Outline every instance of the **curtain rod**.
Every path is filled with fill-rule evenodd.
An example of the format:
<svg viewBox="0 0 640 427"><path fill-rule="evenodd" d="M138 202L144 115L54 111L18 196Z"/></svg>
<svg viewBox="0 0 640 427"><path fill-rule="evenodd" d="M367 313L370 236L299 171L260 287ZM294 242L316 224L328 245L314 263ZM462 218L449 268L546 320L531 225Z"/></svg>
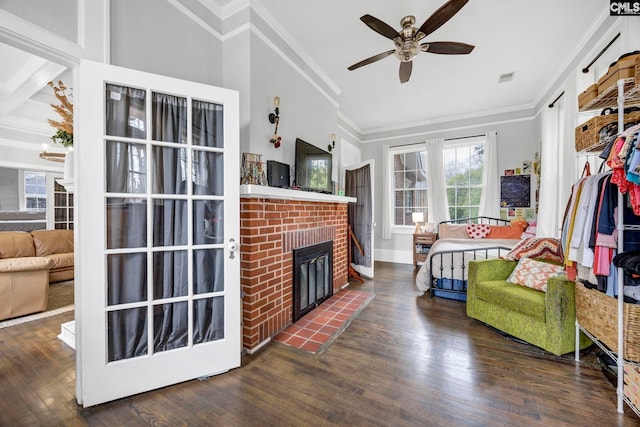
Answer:
<svg viewBox="0 0 640 427"><path fill-rule="evenodd" d="M445 141L448 141L461 139L474 138L479 137L486 136L486 134L479 134L475 135L472 135L459 137L451 138L445 138Z"/></svg>
<svg viewBox="0 0 640 427"><path fill-rule="evenodd" d="M584 68L582 70L583 73L588 73L590 68L600 57L616 40L620 37L621 33L619 33L602 49L590 63Z"/></svg>
<svg viewBox="0 0 640 427"><path fill-rule="evenodd" d="M555 104L565 93L565 91L562 91L548 106L549 108L553 108Z"/></svg>
<svg viewBox="0 0 640 427"><path fill-rule="evenodd" d="M451 138L444 138L445 141L449 141L461 139L472 138L486 136L486 134L478 134L476 135L472 135L459 137ZM389 146L392 148L409 146L416 145L422 145L426 142L420 142L416 143L412 143Z"/></svg>

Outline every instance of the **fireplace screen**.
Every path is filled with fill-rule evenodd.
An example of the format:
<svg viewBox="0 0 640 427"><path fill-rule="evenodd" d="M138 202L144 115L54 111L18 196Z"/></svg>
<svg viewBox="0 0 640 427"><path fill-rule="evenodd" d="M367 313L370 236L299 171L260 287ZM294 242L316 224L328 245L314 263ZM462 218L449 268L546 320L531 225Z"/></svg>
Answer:
<svg viewBox="0 0 640 427"><path fill-rule="evenodd" d="M333 242L329 241L293 250L294 263L293 306L293 321L296 321L312 310L333 294Z"/></svg>

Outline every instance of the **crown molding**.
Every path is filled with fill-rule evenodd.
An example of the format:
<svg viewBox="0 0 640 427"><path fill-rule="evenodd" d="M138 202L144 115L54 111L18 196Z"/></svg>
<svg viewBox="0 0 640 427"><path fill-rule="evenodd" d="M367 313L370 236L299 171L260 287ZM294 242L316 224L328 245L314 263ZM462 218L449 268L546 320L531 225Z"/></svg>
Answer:
<svg viewBox="0 0 640 427"><path fill-rule="evenodd" d="M221 33L182 4L177 0L167 0L167 2L173 6L190 19L197 24L206 31L215 37L220 41L223 41L224 38L222 33ZM202 0L199 0L200 3L217 16L219 17L219 14L212 10L207 3L202 2Z"/></svg>
<svg viewBox="0 0 640 427"><path fill-rule="evenodd" d="M318 76L333 92L338 97L342 91L338 85L322 71L321 67L313 60L306 50L305 50L296 42L294 37L283 27L261 2L257 1L251 3L251 8L294 52L301 58L303 62L311 68Z"/></svg>
<svg viewBox="0 0 640 427"><path fill-rule="evenodd" d="M531 121L535 119L533 115L528 117L500 120L460 126L433 130L417 131L417 132L398 135L393 135L376 138L366 139L361 141L363 144L387 141L396 141L400 138L409 138L425 136L435 134L439 134L463 130L474 129L481 127L495 126L497 125L527 121Z"/></svg>
<svg viewBox="0 0 640 427"><path fill-rule="evenodd" d="M70 67L76 65L83 56L84 52L81 46L75 43L56 35L3 10L0 10L0 42L5 43L17 48L57 63Z"/></svg>

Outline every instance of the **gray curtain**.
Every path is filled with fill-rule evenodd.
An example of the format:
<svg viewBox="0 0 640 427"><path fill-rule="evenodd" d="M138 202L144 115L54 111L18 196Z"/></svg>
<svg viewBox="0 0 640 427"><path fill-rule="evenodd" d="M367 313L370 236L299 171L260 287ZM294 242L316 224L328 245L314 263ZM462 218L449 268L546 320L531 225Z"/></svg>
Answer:
<svg viewBox="0 0 640 427"><path fill-rule="evenodd" d="M128 193L132 196L107 198L107 248L140 248L141 252L107 256L108 304L113 305L147 300L147 198L136 198L136 194L146 194L147 155L145 145L118 141L106 141L107 191L111 193ZM188 173L186 140L187 134L187 99L153 92L151 134L153 140L181 144L186 147L153 145L150 153L151 193L159 195L186 195L190 178L193 195L223 195L223 153L193 150L191 177ZM188 202L183 199L152 197L152 246L156 249L151 256L153 282L151 299L155 301L188 295L188 272L189 250L162 250L163 247L188 245ZM110 311L109 316L109 361L118 360L148 354L148 314L145 308ZM145 91L107 85L107 135L144 138L149 128L144 121ZM153 346L155 353L188 345L188 301L153 305ZM195 294L224 290L224 256L222 248L193 250L193 285ZM223 243L223 200L195 200L193 204L193 245ZM209 298L194 301L194 344L224 338L224 298ZM222 107L194 100L193 116L194 145L217 147L222 146Z"/></svg>
<svg viewBox="0 0 640 427"><path fill-rule="evenodd" d="M349 242L352 246L352 262L357 265L368 267L372 267L371 253L372 225L371 221L372 215L372 208L371 179L370 166L367 165L355 170L347 170L345 173L345 195L351 197L357 197L357 203L349 203L348 208L348 222L351 227L354 234L358 240L364 252L363 256L353 242Z"/></svg>

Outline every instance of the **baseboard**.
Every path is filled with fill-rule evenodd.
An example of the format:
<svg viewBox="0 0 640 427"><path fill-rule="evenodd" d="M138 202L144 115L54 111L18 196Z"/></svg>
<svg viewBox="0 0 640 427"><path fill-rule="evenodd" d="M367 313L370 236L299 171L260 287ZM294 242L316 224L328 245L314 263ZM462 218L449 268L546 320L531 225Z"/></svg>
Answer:
<svg viewBox="0 0 640 427"><path fill-rule="evenodd" d="M412 264L413 260L413 253L409 250L392 250L374 248L374 255L375 261L389 262L393 263L406 264Z"/></svg>
<svg viewBox="0 0 640 427"><path fill-rule="evenodd" d="M66 344L75 350L76 349L75 342L75 320L61 324L61 332L57 337Z"/></svg>

